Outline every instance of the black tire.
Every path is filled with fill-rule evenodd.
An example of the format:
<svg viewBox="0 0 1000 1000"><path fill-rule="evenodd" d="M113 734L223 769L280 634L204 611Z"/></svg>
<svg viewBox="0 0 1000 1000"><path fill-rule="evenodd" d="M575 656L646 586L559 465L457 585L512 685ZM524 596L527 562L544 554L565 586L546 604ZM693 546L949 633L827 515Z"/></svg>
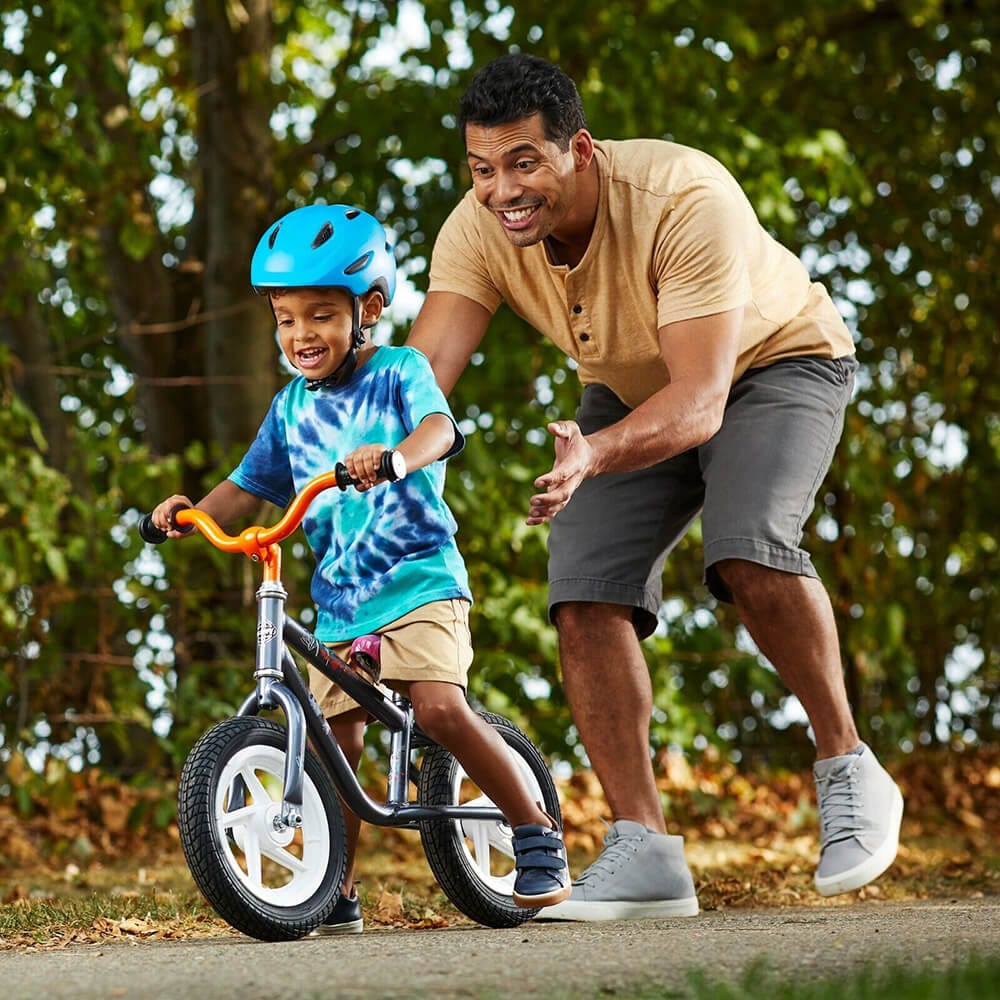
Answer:
<svg viewBox="0 0 1000 1000"><path fill-rule="evenodd" d="M219 915L237 930L264 941L297 940L315 929L333 910L346 868L346 842L343 815L333 781L310 749L306 749L301 829L275 831L272 820L280 812L287 731L270 720L247 716L227 719L210 729L194 746L181 773L178 797L178 824L183 852L196 884Z"/></svg>
<svg viewBox="0 0 1000 1000"><path fill-rule="evenodd" d="M514 864L511 842L512 831L506 823L446 820L429 820L421 824L420 833L427 860L441 888L456 908L476 922L494 928L516 927L537 915L540 910L518 907L513 900ZM468 777L455 757L441 746L433 745L425 752L418 782L418 801L425 806L448 806L473 802L479 805L493 805ZM546 762L527 736L508 719L481 711L480 716L502 737L544 808L555 820L562 822L557 792Z"/></svg>

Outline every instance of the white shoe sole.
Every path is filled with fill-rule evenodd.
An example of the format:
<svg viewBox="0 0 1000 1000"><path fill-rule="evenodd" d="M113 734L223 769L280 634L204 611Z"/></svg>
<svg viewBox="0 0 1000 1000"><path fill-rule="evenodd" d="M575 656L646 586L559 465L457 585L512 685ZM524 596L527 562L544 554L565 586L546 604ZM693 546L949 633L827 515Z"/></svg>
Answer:
<svg viewBox="0 0 1000 1000"><path fill-rule="evenodd" d="M526 908L552 907L569 898L571 887L567 886L540 896L526 896L513 891L512 899L517 906Z"/></svg>
<svg viewBox="0 0 1000 1000"><path fill-rule="evenodd" d="M879 848L866 860L848 871L836 875L823 877L816 875L814 881L817 891L824 896L831 896L859 889L884 873L894 861L898 850L899 834L904 805L902 796L898 787L894 783L890 817L890 834Z"/></svg>
<svg viewBox="0 0 1000 1000"><path fill-rule="evenodd" d="M363 929L363 918L355 921L340 924L330 925L322 924L310 933L308 937L313 938L362 933Z"/></svg>
<svg viewBox="0 0 1000 1000"><path fill-rule="evenodd" d="M692 917L700 913L697 896L683 899L647 901L622 901L618 900L592 901L568 899L554 906L542 909L535 919L542 921L550 920L581 921L605 921L670 917Z"/></svg>

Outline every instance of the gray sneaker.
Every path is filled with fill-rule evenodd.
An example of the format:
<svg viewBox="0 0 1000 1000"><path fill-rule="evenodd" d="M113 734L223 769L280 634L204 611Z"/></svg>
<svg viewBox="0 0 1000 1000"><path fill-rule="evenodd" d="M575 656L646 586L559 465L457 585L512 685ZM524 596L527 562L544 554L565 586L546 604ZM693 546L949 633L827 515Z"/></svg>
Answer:
<svg viewBox="0 0 1000 1000"><path fill-rule="evenodd" d="M903 808L903 798L897 785L881 766L868 746L862 743L859 752L817 761L814 766L821 831L820 861L815 876L815 885L821 895L830 896L860 888L881 875L893 862L896 856Z"/></svg>
<svg viewBox="0 0 1000 1000"><path fill-rule="evenodd" d="M604 850L573 884L570 898L553 906L542 909L535 920L596 921L664 917L685 917L698 915L699 907L692 877L684 857L682 837L655 833L637 821L619 820L610 826L604 840Z"/></svg>

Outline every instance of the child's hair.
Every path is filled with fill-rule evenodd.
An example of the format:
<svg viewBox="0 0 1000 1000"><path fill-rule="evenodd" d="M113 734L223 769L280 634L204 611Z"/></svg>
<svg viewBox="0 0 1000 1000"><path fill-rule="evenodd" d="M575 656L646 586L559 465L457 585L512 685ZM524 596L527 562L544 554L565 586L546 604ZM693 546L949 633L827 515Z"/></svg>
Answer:
<svg viewBox="0 0 1000 1000"><path fill-rule="evenodd" d="M580 96L575 84L558 66L538 57L522 53L502 56L489 63L477 73L459 103L459 129L464 139L467 124L491 127L507 123L539 113L543 122L546 138L557 143L562 150L568 149L570 140L580 130L587 127Z"/></svg>

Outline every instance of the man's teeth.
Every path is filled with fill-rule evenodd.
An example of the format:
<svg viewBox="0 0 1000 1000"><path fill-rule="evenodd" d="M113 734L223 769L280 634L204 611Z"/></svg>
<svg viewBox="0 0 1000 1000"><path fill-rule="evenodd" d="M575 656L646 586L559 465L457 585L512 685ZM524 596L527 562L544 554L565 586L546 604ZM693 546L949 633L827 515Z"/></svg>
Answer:
<svg viewBox="0 0 1000 1000"><path fill-rule="evenodd" d="M502 212L504 216L508 221L515 222L522 221L531 215L534 210L534 207L530 207L526 208Z"/></svg>

